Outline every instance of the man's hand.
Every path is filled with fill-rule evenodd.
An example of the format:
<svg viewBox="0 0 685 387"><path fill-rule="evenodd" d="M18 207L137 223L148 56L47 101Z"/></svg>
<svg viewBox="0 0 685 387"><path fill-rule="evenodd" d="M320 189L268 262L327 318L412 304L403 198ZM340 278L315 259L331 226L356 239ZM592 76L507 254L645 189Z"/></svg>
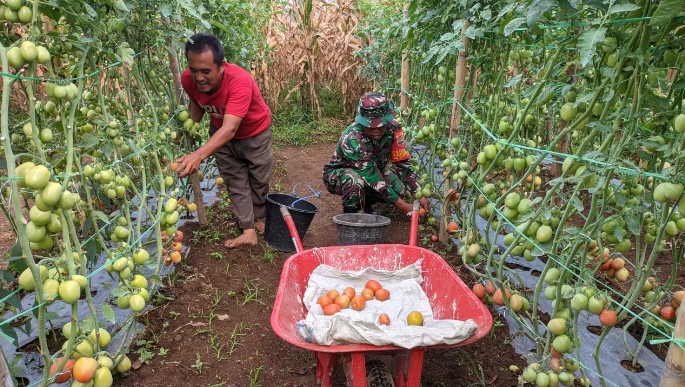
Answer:
<svg viewBox="0 0 685 387"><path fill-rule="evenodd" d="M179 177L184 177L189 175L197 171L203 159L196 151L187 155L180 157L176 161L179 165L177 171Z"/></svg>
<svg viewBox="0 0 685 387"><path fill-rule="evenodd" d="M428 200L424 197L422 197L419 201L421 208L423 208L427 214L429 211L429 204Z"/></svg>
<svg viewBox="0 0 685 387"><path fill-rule="evenodd" d="M408 215L413 209L413 207L411 203L406 202L400 198L398 198L395 202L394 204L403 214Z"/></svg>

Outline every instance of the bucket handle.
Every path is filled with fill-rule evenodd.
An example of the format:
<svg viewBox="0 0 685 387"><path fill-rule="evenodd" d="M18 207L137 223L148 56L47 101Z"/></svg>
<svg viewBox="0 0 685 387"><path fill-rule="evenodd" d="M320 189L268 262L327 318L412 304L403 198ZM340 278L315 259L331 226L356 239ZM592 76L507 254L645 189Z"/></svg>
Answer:
<svg viewBox="0 0 685 387"><path fill-rule="evenodd" d="M289 212L286 206L281 204L279 207L282 216L286 224L296 250L296 252L300 252L304 250L303 246L301 241L295 224L290 213Z"/></svg>
<svg viewBox="0 0 685 387"><path fill-rule="evenodd" d="M313 194L306 196L302 197L295 200L290 206L293 208L295 208L296 203L302 200L306 200L313 197L320 198L321 194L321 191L316 191L313 187L308 184L303 182L300 182L294 185L292 191L292 196L297 197L298 197L296 190L299 185L302 184L308 188L311 192Z"/></svg>

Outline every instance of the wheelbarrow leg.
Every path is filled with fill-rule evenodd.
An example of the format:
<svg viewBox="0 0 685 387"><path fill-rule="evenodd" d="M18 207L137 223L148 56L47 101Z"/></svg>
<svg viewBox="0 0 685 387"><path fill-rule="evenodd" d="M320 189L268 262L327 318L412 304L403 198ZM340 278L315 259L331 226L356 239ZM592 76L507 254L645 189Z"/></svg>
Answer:
<svg viewBox="0 0 685 387"><path fill-rule="evenodd" d="M337 354L333 353L319 352L315 352L315 356L317 365L316 372L316 381L323 387L332 387L332 375L337 359Z"/></svg>
<svg viewBox="0 0 685 387"><path fill-rule="evenodd" d="M420 382L425 349L421 348L415 348L408 351L403 351L395 354L395 366L393 375L394 379L395 387L416 387L420 386Z"/></svg>
<svg viewBox="0 0 685 387"><path fill-rule="evenodd" d="M353 387L366 387L367 385L366 377L365 356L363 352L352 352L342 354L343 367L345 371L348 386Z"/></svg>

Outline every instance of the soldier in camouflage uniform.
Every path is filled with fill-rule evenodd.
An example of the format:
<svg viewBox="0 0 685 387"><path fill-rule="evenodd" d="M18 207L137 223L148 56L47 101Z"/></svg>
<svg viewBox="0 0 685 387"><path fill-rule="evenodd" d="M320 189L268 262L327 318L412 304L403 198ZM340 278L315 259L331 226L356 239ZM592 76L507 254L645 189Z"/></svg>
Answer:
<svg viewBox="0 0 685 387"><path fill-rule="evenodd" d="M412 209L411 201L404 201L408 193L414 195L420 188L417 180L417 176L410 163L411 154L405 149L404 135L401 125L394 119L395 115L392 103L382 93L371 92L363 95L360 99L355 120L342 134L332 158L323 171L323 179L330 193L342 196L343 212L348 213L364 212L371 213L373 203L385 202L393 204L403 213L409 213ZM428 211L428 201L423 197L420 201L422 207Z"/></svg>

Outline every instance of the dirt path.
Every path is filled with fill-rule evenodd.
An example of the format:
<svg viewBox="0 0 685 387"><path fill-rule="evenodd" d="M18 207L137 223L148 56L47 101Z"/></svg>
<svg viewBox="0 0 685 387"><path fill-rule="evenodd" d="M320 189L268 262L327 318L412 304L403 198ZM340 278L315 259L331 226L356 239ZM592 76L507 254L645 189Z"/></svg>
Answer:
<svg viewBox="0 0 685 387"><path fill-rule="evenodd" d="M117 386L178 386L185 385L208 386L315 386L316 363L313 354L284 342L270 329L269 320L283 262L292 254L275 252L263 244L231 250L224 248L221 243L235 227L235 217L227 206L215 205L210 210L211 226L201 231L195 223L182 227L185 234L184 243L193 249L173 278L174 286L164 289L163 293L175 300L158 305L143 318L149 329L140 336L130 355L137 369L126 377L117 379ZM526 365L509 344L505 326L496 323L496 330L478 343L464 348L430 350L426 352L422 378L422 386L464 386L474 382L502 386L516 385L516 376L506 369L511 364ZM309 200L320 208L304 240L305 248L336 245L337 233L332 217L341 210L340 198L327 193L321 180L321 169L333 150L334 144L320 144L299 148L278 149L273 185L288 193L296 183L306 183L322 193L321 198ZM398 212L386 213L393 220L387 234L387 243L408 243L408 223ZM344 385L344 373L339 365L334 375L335 385ZM297 188L299 196L307 195L306 190ZM427 248L445 248L430 244Z"/></svg>

